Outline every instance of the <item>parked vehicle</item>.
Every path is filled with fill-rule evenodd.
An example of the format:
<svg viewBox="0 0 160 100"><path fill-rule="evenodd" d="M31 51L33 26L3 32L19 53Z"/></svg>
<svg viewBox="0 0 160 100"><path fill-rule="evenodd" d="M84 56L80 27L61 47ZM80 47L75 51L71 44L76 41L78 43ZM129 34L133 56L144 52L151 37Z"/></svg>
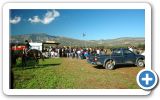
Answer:
<svg viewBox="0 0 160 100"><path fill-rule="evenodd" d="M129 50L124 48L119 48L121 49L113 49L111 54L109 55L105 55L89 56L87 60L87 61L92 64L97 65L101 65L107 69L110 69L111 70L115 68L115 65L128 64L133 64L140 67L144 67L145 65L145 57L142 55L136 54Z"/></svg>

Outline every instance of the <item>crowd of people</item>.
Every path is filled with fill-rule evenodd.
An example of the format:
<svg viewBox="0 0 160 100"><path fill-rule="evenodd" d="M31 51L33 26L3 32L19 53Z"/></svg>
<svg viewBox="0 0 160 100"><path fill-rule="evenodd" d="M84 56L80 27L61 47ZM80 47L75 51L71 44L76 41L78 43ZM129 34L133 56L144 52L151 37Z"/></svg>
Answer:
<svg viewBox="0 0 160 100"><path fill-rule="evenodd" d="M52 57L50 58L58 57L62 57L73 58L77 58L81 59L85 58L89 55L94 55L94 54L98 55L102 54L103 55L107 53L107 50L106 49L94 48L85 48L71 47L51 47L51 46L48 48L44 48L43 51L43 55L46 57Z"/></svg>
<svg viewBox="0 0 160 100"><path fill-rule="evenodd" d="M135 53L136 54L138 54L145 55L145 51L144 48L137 48L133 46L129 46L128 49L129 50Z"/></svg>

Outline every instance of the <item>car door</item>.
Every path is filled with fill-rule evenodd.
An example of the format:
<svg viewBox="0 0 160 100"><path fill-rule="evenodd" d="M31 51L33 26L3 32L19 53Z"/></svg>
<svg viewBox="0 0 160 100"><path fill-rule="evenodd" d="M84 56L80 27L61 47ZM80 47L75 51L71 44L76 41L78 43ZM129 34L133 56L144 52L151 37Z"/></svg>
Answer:
<svg viewBox="0 0 160 100"><path fill-rule="evenodd" d="M122 54L122 50L120 49L116 49L118 50L114 50L112 53L111 57L115 62L117 64L123 64L124 63L124 59Z"/></svg>
<svg viewBox="0 0 160 100"><path fill-rule="evenodd" d="M124 64L134 64L136 59L135 54L131 51L126 49L126 51L125 49L123 53L124 59Z"/></svg>

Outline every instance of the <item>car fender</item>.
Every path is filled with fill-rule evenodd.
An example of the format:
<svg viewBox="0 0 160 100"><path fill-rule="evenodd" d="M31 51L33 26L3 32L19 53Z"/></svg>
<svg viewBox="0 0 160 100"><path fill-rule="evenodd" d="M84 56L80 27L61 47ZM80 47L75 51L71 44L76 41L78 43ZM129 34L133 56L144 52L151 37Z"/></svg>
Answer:
<svg viewBox="0 0 160 100"><path fill-rule="evenodd" d="M136 60L135 65L137 65L137 61L140 59L141 59L145 60L146 59L142 57L138 57ZM145 62L144 61L144 63L145 63Z"/></svg>

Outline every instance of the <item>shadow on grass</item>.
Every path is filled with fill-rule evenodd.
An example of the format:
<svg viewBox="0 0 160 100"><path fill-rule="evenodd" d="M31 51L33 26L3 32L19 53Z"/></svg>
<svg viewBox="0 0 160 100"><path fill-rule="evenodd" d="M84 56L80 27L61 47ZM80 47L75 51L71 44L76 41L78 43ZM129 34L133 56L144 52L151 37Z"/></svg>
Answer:
<svg viewBox="0 0 160 100"><path fill-rule="evenodd" d="M130 64L132 65L117 65L116 64L115 69L126 68L132 68L137 66Z"/></svg>
<svg viewBox="0 0 160 100"><path fill-rule="evenodd" d="M99 66L93 66L94 68L99 69L106 69L102 66L98 65Z"/></svg>
<svg viewBox="0 0 160 100"><path fill-rule="evenodd" d="M44 67L48 67L60 65L62 63L59 63L55 64L38 64L37 67L43 68Z"/></svg>
<svg viewBox="0 0 160 100"><path fill-rule="evenodd" d="M34 65L29 65L25 67L23 67L19 65L18 67L20 68L20 66L23 70L26 69L30 69L43 68L56 66L60 65L62 63L58 63L56 64L40 64L36 65L32 66Z"/></svg>
<svg viewBox="0 0 160 100"><path fill-rule="evenodd" d="M137 66L134 65L116 65L114 69L127 68L132 68ZM106 69L102 66L98 65L99 66L93 66L94 68L99 69Z"/></svg>

